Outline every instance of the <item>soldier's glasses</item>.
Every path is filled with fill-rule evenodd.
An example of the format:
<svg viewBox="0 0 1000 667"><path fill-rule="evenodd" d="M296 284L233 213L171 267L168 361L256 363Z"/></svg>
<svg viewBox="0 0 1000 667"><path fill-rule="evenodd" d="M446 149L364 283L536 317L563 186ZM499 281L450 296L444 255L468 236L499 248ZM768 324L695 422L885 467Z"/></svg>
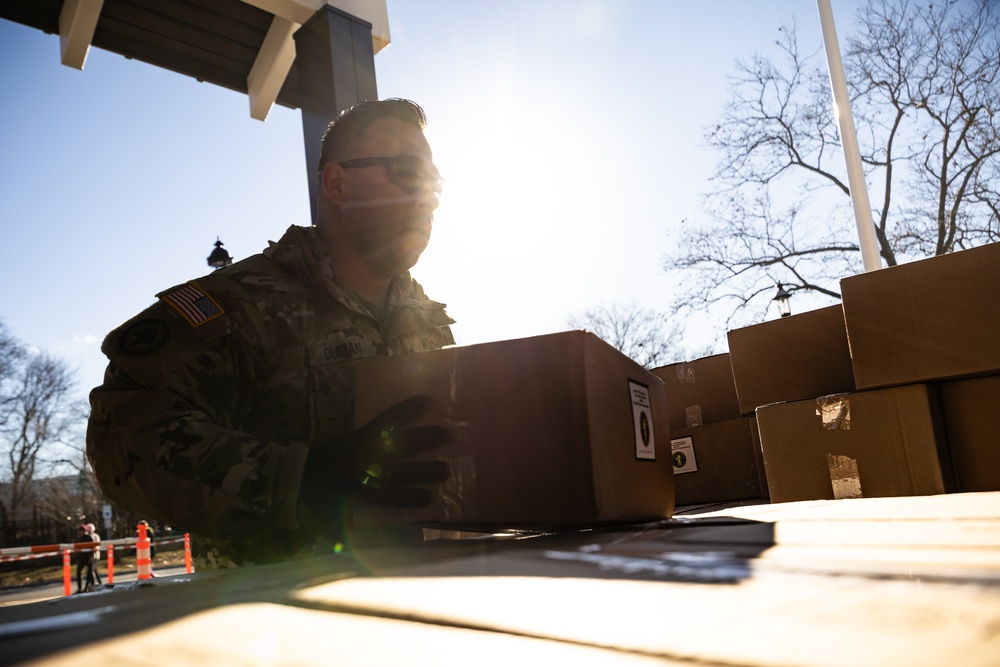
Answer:
<svg viewBox="0 0 1000 667"><path fill-rule="evenodd" d="M409 194L415 194L426 184L430 185L433 192L440 194L442 190L443 179L439 173L422 167L411 158L403 157L370 157L351 160L339 163L344 169L355 168L364 168L372 166L381 166L386 168L389 180Z"/></svg>

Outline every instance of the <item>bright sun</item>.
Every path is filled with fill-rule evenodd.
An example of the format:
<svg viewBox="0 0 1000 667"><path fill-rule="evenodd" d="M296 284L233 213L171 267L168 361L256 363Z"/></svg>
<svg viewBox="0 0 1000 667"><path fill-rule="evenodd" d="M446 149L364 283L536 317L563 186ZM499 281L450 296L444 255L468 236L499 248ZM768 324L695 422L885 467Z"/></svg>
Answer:
<svg viewBox="0 0 1000 667"><path fill-rule="evenodd" d="M574 156L571 147L572 128L530 111L505 112L492 109L493 118L464 126L428 127L428 134L438 166L446 180L430 246L413 272L431 295L449 303L449 311L490 308L504 311L485 318L493 323L487 332L469 332L467 343L518 335L518 322L510 322L511 308L523 312L526 299L554 281L565 281L572 271L582 241L588 237L592 215L584 172L590 167Z"/></svg>

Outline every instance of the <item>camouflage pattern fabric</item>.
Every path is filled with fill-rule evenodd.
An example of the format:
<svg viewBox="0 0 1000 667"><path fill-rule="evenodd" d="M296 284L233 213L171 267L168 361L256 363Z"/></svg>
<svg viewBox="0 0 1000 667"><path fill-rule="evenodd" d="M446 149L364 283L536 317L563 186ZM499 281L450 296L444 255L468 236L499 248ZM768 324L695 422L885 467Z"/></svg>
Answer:
<svg viewBox="0 0 1000 667"><path fill-rule="evenodd" d="M128 511L212 540L213 548L199 560L219 565L279 560L309 548L313 539L297 526L296 501L308 446L354 430L354 361L360 358L437 349L455 343L443 305L429 300L408 273L393 280L383 318L338 284L316 229L293 226L264 252L157 295L158 301L106 336L102 349L110 361L103 384L90 393L92 411L88 425L87 454L102 490L110 500Z"/></svg>

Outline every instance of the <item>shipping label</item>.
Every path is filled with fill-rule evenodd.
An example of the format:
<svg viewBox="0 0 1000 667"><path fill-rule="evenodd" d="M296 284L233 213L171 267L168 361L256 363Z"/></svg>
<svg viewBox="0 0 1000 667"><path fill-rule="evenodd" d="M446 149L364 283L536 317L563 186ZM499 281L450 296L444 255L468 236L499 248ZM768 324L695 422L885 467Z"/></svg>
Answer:
<svg viewBox="0 0 1000 667"><path fill-rule="evenodd" d="M698 470L692 438L690 436L671 440L671 451L674 474L679 474L697 472Z"/></svg>
<svg viewBox="0 0 1000 667"><path fill-rule="evenodd" d="M651 404L648 386L629 380L629 388L633 414L635 442L635 454L637 459L648 460L655 460L656 456Z"/></svg>

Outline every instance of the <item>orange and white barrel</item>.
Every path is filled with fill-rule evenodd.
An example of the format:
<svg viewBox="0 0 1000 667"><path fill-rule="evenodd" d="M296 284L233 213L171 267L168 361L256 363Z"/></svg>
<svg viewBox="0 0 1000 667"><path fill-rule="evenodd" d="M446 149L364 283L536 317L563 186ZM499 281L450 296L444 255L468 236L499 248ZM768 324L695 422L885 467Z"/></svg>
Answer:
<svg viewBox="0 0 1000 667"><path fill-rule="evenodd" d="M139 536L136 545L136 554L137 576L138 580L152 579L150 551L150 542L148 538L146 526L143 524L138 524L138 530Z"/></svg>

